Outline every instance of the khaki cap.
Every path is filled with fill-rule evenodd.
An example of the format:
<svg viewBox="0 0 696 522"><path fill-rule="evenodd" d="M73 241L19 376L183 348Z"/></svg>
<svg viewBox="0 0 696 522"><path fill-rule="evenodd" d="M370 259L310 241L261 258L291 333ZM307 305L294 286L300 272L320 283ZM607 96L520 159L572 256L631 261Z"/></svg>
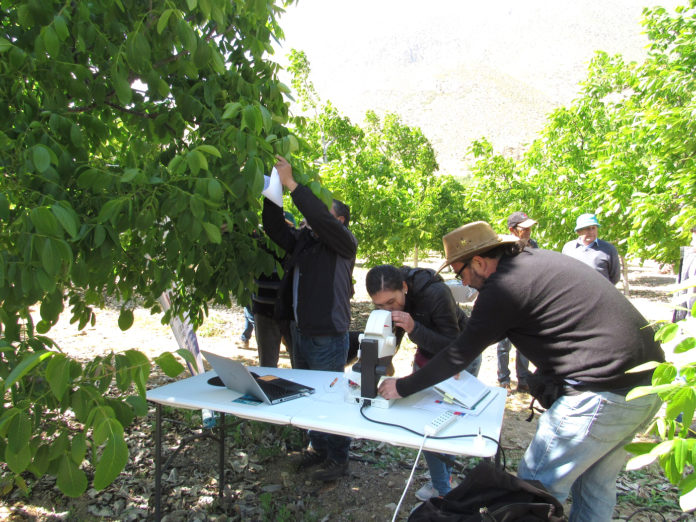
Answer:
<svg viewBox="0 0 696 522"><path fill-rule="evenodd" d="M496 234L489 224L483 221L477 221L465 225L443 236L443 242L445 253L445 260L438 270L439 272L452 263L460 260L464 261L484 252L505 244L513 244L521 241L518 237L511 235L502 235Z"/></svg>

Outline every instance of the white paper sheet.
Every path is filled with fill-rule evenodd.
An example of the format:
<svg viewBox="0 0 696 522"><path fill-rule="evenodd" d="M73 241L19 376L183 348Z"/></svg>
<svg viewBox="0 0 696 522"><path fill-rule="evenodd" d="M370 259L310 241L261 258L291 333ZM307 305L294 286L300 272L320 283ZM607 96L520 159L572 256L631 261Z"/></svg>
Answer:
<svg viewBox="0 0 696 522"><path fill-rule="evenodd" d="M264 175L264 189L261 193L267 198L281 208L283 207L282 192L282 185L280 181L278 173L275 167L271 171L270 177Z"/></svg>

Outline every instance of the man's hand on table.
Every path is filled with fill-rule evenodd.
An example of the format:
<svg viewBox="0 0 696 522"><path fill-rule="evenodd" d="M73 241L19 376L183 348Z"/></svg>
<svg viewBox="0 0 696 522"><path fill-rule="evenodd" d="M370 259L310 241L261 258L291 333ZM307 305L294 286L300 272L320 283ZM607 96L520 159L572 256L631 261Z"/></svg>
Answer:
<svg viewBox="0 0 696 522"><path fill-rule="evenodd" d="M381 396L386 399L396 399L401 398L396 389L396 379L391 378L383 380L379 387L378 391Z"/></svg>

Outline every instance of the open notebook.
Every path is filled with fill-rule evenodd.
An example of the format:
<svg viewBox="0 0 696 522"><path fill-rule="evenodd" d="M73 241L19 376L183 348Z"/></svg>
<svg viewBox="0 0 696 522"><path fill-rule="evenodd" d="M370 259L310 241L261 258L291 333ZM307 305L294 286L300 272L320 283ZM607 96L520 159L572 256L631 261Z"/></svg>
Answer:
<svg viewBox="0 0 696 522"><path fill-rule="evenodd" d="M461 371L457 376L452 377L433 386L433 389L441 395L446 402L450 402L471 410L475 409L491 392L490 388L474 376L465 371Z"/></svg>
<svg viewBox="0 0 696 522"><path fill-rule="evenodd" d="M248 394L268 404L275 404L312 394L316 389L271 375L259 376L250 371L241 363L232 359L202 350L201 352L220 378L226 387L244 395Z"/></svg>

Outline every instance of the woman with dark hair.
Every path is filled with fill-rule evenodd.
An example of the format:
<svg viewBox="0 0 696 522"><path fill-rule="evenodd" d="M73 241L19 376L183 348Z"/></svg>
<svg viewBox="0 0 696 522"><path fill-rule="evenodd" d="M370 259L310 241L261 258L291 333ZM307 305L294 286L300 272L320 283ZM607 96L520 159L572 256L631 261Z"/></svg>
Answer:
<svg viewBox="0 0 696 522"><path fill-rule="evenodd" d="M398 347L406 333L417 348L414 360L414 370L421 368L438 352L450 344L459 334L466 322L467 318L464 312L456 303L449 288L441 277L432 269L404 267L398 268L392 265L380 265L369 270L366 277L366 288L376 309L392 311L392 323L396 328L395 333ZM443 496L451 490L451 456L425 451L424 455L430 471L431 481L416 492L416 498L424 501L434 496ZM481 363L481 355L465 370L477 376Z"/></svg>

